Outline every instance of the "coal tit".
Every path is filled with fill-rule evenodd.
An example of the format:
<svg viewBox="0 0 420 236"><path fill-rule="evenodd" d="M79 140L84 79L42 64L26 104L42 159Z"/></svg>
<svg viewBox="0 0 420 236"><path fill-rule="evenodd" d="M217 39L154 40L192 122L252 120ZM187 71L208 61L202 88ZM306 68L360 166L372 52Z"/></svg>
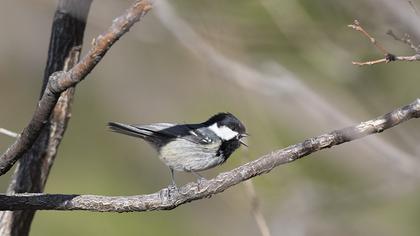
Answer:
<svg viewBox="0 0 420 236"><path fill-rule="evenodd" d="M241 139L247 136L246 130L242 122L233 115L229 113L218 113L203 123L194 124L155 123L147 125L131 125L113 122L107 124L112 131L144 139L154 147L159 152L159 157L170 169L172 180L172 186L176 187L174 177L174 170L179 171L191 172L200 178L201 177L197 172L209 169L225 162L229 157L241 144L246 145Z"/></svg>

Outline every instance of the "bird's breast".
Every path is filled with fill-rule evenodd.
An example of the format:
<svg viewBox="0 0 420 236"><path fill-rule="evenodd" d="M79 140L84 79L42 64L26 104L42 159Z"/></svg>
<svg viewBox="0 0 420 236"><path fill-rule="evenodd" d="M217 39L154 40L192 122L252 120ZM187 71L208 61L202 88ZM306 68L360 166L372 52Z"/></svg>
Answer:
<svg viewBox="0 0 420 236"><path fill-rule="evenodd" d="M197 144L184 139L179 138L174 140L161 148L159 155L160 159L167 165L173 169L179 171L200 171L205 170L211 168L220 164L224 161L223 157L216 155L222 142L213 142L205 145L201 144Z"/></svg>

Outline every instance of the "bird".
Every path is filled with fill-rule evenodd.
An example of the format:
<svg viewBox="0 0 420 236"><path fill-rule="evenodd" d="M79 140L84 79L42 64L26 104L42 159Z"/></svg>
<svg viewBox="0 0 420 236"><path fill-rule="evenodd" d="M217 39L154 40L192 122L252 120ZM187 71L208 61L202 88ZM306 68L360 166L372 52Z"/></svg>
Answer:
<svg viewBox="0 0 420 236"><path fill-rule="evenodd" d="M246 129L242 122L231 113L221 112L212 116L207 120L201 123L189 124L163 123L155 123L143 125L127 124L115 122L109 122L108 125L111 131L143 139L157 150L159 158L165 165L169 167L172 181L170 187L176 188L174 175L174 171L190 172L198 178L198 182L204 179L198 172L209 169L222 164L230 157L232 153L242 145L247 146L243 139L248 136Z"/></svg>

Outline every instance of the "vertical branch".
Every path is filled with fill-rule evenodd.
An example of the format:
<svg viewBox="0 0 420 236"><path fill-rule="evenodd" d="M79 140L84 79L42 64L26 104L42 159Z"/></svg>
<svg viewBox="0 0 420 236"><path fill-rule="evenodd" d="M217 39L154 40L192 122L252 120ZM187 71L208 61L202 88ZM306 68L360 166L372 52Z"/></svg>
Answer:
<svg viewBox="0 0 420 236"><path fill-rule="evenodd" d="M38 138L29 151L25 153L21 160L17 164L16 169L13 175L7 192L10 194L28 192L43 192L50 170L52 166L60 143L63 136L70 117L70 109L74 92L74 86L62 93L50 117L49 124L45 125ZM86 21L92 0L60 0L57 7L54 17L51 34L47 60L41 92L41 97L48 82L49 76L56 71L67 70L71 69L79 60L80 53ZM1 212L0 217L0 235L28 235L30 227L35 211L31 210L10 212L12 211Z"/></svg>
<svg viewBox="0 0 420 236"><path fill-rule="evenodd" d="M92 0L82 1L84 0L60 0L58 3L53 22L49 45L47 61L44 72L43 85L42 83L41 95L43 94L49 79L50 75L57 71L64 70L65 63L74 47L79 47L82 45L87 16L89 11ZM66 71L70 69L74 66L72 64Z"/></svg>

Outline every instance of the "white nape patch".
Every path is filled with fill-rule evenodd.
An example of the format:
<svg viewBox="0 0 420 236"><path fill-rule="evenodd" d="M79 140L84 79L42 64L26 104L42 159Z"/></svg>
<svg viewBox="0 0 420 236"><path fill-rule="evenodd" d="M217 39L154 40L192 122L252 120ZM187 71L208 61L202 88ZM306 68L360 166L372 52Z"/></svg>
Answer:
<svg viewBox="0 0 420 236"><path fill-rule="evenodd" d="M209 126L209 129L213 131L217 136L224 140L230 140L238 135L238 133L230 129L229 127L225 126L218 127L217 123L213 124L214 125Z"/></svg>

